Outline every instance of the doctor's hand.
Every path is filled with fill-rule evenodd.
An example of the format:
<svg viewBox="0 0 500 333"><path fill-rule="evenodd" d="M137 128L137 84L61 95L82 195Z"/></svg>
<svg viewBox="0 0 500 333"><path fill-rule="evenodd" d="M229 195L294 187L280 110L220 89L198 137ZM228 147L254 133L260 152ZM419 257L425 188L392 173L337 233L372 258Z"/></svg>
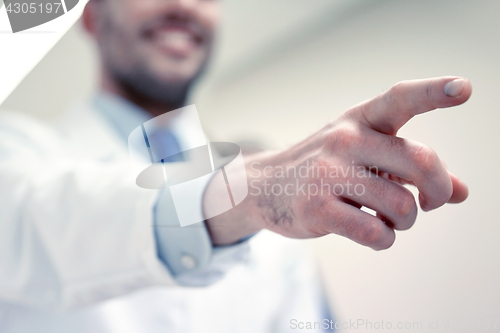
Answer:
<svg viewBox="0 0 500 333"><path fill-rule="evenodd" d="M220 245L233 243L246 236L265 228L286 236L296 238L311 238L333 233L346 237L360 244L379 250L389 248L395 240L395 230L407 230L414 224L417 214L417 205L413 195L403 184L410 184L417 187L419 194L418 199L421 209L425 211L433 210L447 203L457 203L465 200L468 195L467 186L449 171L434 150L422 144L396 136L399 129L414 116L439 108L452 107L463 103L471 96L471 86L468 80L455 77L442 77L430 79L400 82L379 96L355 106L318 132L291 148L245 157L248 179L249 193L246 199L232 210L208 220L207 224L214 244ZM227 191L210 183L205 193L205 198L216 198L219 191ZM376 211L376 216L360 210L364 206Z"/></svg>

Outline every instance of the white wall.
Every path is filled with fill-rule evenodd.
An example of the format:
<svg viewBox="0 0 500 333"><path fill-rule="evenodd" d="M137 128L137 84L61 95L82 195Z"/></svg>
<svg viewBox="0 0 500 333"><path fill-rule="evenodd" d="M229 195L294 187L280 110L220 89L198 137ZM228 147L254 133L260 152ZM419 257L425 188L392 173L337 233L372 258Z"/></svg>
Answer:
<svg viewBox="0 0 500 333"><path fill-rule="evenodd" d="M470 185L470 197L464 204L447 206L430 213L419 212L417 223L411 230L397 233L396 243L390 250L378 253L361 247L345 239L333 235L309 242L321 264L336 313L341 320L368 319L372 321L423 321L425 328L431 320L439 320L442 329L446 320L471 320L500 319L500 242L499 193L499 145L500 141L498 99L500 88L500 26L498 17L500 2L496 1L388 1L352 16L344 24L320 31L308 40L288 49L242 74L216 83L200 93L196 101L205 125L218 140L232 140L255 136L276 146L289 145L316 130L352 105L377 94L400 80L447 75L467 76L472 82L474 91L470 101L463 106L420 116L403 128L399 135L423 142L436 149L451 170L464 179ZM463 331L476 332L482 331L476 328Z"/></svg>
<svg viewBox="0 0 500 333"><path fill-rule="evenodd" d="M500 252L500 226L497 205L500 200L498 170L500 133L499 129L500 114L497 109L500 87L499 2L494 0L459 1L455 0L372 1L354 10L332 10L330 15L311 15L307 24L295 24L296 39L287 36L288 42L279 44L270 52L257 49L258 56L238 62L225 53L232 68L224 71L224 61L216 61L217 67L193 96L206 129L214 139L232 141L256 137L270 146L289 145L313 132L354 104L371 97L401 80L446 75L466 75L472 82L474 90L471 100L461 107L437 111L414 118L399 134L425 143L437 150L452 171L463 178L470 185L470 197L465 204L447 206L430 213L420 212L416 225L410 231L398 232L395 245L389 251L375 252L333 235L307 242L318 256L338 320L368 319L374 322L422 321L425 329L430 319L439 320L442 328L447 320L471 320L500 319L500 267L498 259ZM92 87L94 61L88 48L74 29L49 55L2 107L25 110L44 116L55 114L73 99L85 96ZM60 66L67 71L48 75L54 66ZM231 49L231 39L223 47L237 55L242 52ZM56 89L63 89L64 98L57 98ZM463 331L476 332L482 331L476 328ZM253 27L262 34L258 24Z"/></svg>

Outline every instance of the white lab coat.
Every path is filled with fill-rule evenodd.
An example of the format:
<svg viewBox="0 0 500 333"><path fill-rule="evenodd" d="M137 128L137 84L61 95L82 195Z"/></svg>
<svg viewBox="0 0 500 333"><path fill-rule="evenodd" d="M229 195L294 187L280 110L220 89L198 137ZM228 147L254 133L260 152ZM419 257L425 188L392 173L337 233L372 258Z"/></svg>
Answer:
<svg viewBox="0 0 500 333"><path fill-rule="evenodd" d="M289 330L291 319L306 321L321 320L321 288L313 263L297 243L269 232L261 232L250 241L252 250L246 261L233 269L219 282L204 288L179 287L157 256L152 225L152 208L157 198L157 192L135 186L135 177L130 171L127 147L104 119L89 107L75 108L58 123L51 126L17 113L0 112L0 333L65 332L118 333L137 332L284 332Z"/></svg>

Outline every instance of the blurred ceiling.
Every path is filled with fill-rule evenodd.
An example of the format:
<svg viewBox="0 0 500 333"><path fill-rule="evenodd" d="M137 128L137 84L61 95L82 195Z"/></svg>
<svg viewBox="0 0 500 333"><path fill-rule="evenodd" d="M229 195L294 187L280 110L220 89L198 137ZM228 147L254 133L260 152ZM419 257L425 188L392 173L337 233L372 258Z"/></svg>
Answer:
<svg viewBox="0 0 500 333"><path fill-rule="evenodd" d="M230 76L255 66L262 60L282 51L291 46L298 44L312 35L332 25L339 24L353 15L375 3L379 4L385 1L349 0L316 0L312 1L302 0L226 0L223 4L222 22L216 59L212 71L223 76Z"/></svg>

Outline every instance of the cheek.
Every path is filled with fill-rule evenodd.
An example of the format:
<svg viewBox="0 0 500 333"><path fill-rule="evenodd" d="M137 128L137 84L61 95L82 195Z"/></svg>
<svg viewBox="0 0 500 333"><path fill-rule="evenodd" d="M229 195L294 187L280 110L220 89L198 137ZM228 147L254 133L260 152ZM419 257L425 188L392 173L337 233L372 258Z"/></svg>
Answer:
<svg viewBox="0 0 500 333"><path fill-rule="evenodd" d="M104 43L115 44L120 44L115 46L121 49L130 47L130 43L134 40L134 36L137 29L139 17L135 14L131 14L134 8L128 1L124 1L122 5L112 1L106 5L109 7L104 8L106 15L103 15L101 21L101 28L100 35L104 36L108 39Z"/></svg>
<svg viewBox="0 0 500 333"><path fill-rule="evenodd" d="M199 19L211 33L213 35L214 31L217 27L219 23L220 15L220 6L218 1L214 0L206 0L198 6L198 15Z"/></svg>
<svg viewBox="0 0 500 333"><path fill-rule="evenodd" d="M133 0L117 0L115 11L122 13L122 18L126 20L125 22L132 23L136 22L140 22L151 18L158 14L158 5L157 1L145 0L139 0L141 1Z"/></svg>
<svg viewBox="0 0 500 333"><path fill-rule="evenodd" d="M150 0L143 0L139 1L135 0L100 0L103 1L110 1L109 16L110 21L112 21L117 34L128 39L130 43L133 43L139 36L140 27L146 22L156 15L158 10L157 5L154 6L155 2Z"/></svg>

